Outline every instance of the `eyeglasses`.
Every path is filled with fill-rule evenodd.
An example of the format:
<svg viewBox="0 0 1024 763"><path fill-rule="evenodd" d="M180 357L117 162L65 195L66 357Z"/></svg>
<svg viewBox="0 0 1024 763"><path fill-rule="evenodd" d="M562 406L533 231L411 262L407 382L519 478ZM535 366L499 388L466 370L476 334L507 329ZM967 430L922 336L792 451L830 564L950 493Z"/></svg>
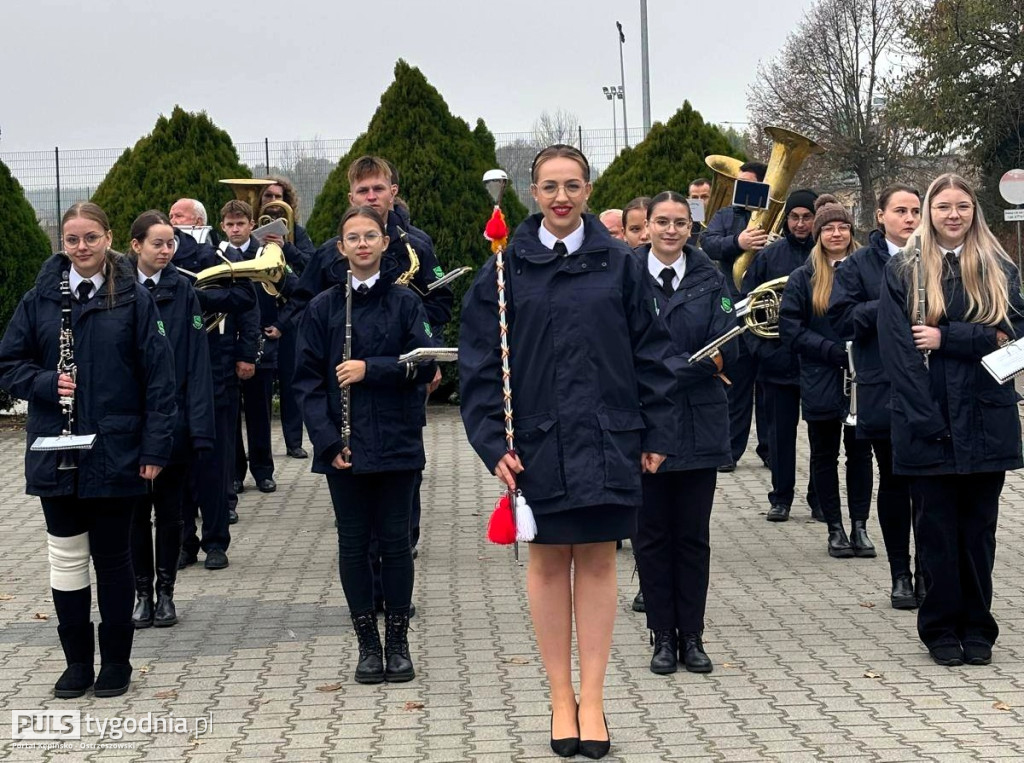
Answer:
<svg viewBox="0 0 1024 763"><path fill-rule="evenodd" d="M365 241L368 245L374 245L382 239L382 236L379 232L371 231L361 235L353 233L346 234L343 239L346 244L350 246L357 246L361 241Z"/></svg>
<svg viewBox="0 0 1024 763"><path fill-rule="evenodd" d="M105 238L105 234L91 233L82 237L71 235L64 236L63 241L66 248L71 249L77 248L82 241L90 248L95 246Z"/></svg>
<svg viewBox="0 0 1024 763"><path fill-rule="evenodd" d="M954 210L961 216L966 216L972 214L974 207L973 203L964 202L954 205L946 203L934 204L931 208L933 212L940 216L950 216Z"/></svg>
<svg viewBox="0 0 1024 763"><path fill-rule="evenodd" d="M842 232L846 233L851 231L852 227L851 225L844 223L836 223L823 226L821 230L821 233L829 235L836 233Z"/></svg>
<svg viewBox="0 0 1024 763"><path fill-rule="evenodd" d="M814 216L810 214L804 215L792 214L792 213L787 216L787 220L791 223L795 224L806 223L813 223Z"/></svg>
<svg viewBox="0 0 1024 763"><path fill-rule="evenodd" d="M572 197L579 196L585 189L585 183L577 180L571 180L561 184L552 181L548 181L541 184L534 184L534 187L539 195L545 198L554 198L557 194L560 188L564 190L567 196Z"/></svg>
<svg viewBox="0 0 1024 763"><path fill-rule="evenodd" d="M684 230L692 225L692 221L683 219L670 220L666 218L656 218L651 221L651 226L656 230L661 231L665 231L671 228L678 230Z"/></svg>

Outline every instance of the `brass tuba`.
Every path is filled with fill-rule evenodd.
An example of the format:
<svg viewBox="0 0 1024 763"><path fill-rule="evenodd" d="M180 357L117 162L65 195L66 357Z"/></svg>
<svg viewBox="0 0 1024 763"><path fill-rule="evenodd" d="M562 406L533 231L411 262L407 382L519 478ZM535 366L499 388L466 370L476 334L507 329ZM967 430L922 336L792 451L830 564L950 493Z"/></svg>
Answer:
<svg viewBox="0 0 1024 763"><path fill-rule="evenodd" d="M809 156L821 153L825 150L812 140L796 132L780 127L769 126L764 130L773 140L773 147L764 180L770 187L769 209L753 211L746 230L758 229L777 237L782 229L783 221L782 215L789 187L803 162ZM743 276L757 252L745 251L734 263L732 275L737 288L742 288Z"/></svg>
<svg viewBox="0 0 1024 763"><path fill-rule="evenodd" d="M710 155L705 158L705 163L712 172L713 176L710 198L705 206L704 221L704 226L707 227L715 213L722 208L731 204L736 180L739 174L742 161L729 156L719 155Z"/></svg>
<svg viewBox="0 0 1024 763"><path fill-rule="evenodd" d="M226 179L218 181L232 188L237 199L248 203L252 210L254 217L258 214L262 204L262 194L269 186L277 184L274 180L244 178Z"/></svg>
<svg viewBox="0 0 1024 763"><path fill-rule="evenodd" d="M696 352L688 359L688 363L696 363L715 354L720 347L748 330L756 336L767 339L779 339L779 320L783 292L789 276L782 276L759 285L749 293L747 297L736 304L736 318L743 318L743 324L735 326L727 332Z"/></svg>
<svg viewBox="0 0 1024 763"><path fill-rule="evenodd" d="M270 296L280 296L279 287L287 271L287 266L282 248L276 244L270 243L263 246L260 256L252 260L237 262L226 261L202 270L196 277L195 288L199 289L225 285L237 280L246 280L260 283Z"/></svg>

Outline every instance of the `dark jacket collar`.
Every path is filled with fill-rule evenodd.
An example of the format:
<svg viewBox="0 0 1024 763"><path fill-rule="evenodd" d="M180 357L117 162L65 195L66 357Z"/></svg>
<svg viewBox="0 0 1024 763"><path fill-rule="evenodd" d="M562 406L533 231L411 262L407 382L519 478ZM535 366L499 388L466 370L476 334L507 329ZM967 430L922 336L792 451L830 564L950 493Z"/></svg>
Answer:
<svg viewBox="0 0 1024 763"><path fill-rule="evenodd" d="M717 270L708 256L699 248L684 243L683 252L686 259L686 264L684 276L677 290L680 291L713 276ZM650 276L648 269L648 256L652 245L648 243L635 248L634 252L644 273Z"/></svg>
<svg viewBox="0 0 1024 763"><path fill-rule="evenodd" d="M119 302L134 294L134 288L136 281L136 270L130 259L121 253L113 252L114 264L113 278L105 278L103 285L97 293L96 297L106 297L112 290ZM57 253L50 256L43 264L37 277L35 285L40 296L56 301L60 301L60 285L63 271L70 269L70 260L62 253Z"/></svg>
<svg viewBox="0 0 1024 763"><path fill-rule="evenodd" d="M797 238L791 233L787 229L785 233L785 238L793 249L796 251L810 252L814 245L814 240L813 236L809 236L802 240Z"/></svg>
<svg viewBox="0 0 1024 763"><path fill-rule="evenodd" d="M540 212L529 217L520 224L514 232L512 241L517 256L521 256L528 261L540 264L545 264L552 261L559 256L539 242L539 228L544 216ZM623 242L613 238L596 216L587 213L582 216L584 228L584 240L582 246L570 256L575 256L584 253L620 248L625 254L633 251Z"/></svg>
<svg viewBox="0 0 1024 763"><path fill-rule="evenodd" d="M402 272L401 265L392 257L388 257L386 252L381 261L380 279L371 287L368 296L380 294L393 285ZM349 270L349 264L347 259L339 254L328 267L328 271L331 278L344 289L346 284Z"/></svg>

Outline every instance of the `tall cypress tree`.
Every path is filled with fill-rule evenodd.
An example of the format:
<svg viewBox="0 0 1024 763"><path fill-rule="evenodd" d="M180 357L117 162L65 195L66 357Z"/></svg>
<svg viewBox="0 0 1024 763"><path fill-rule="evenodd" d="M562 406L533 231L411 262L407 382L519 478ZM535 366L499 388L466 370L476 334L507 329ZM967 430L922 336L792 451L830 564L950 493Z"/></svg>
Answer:
<svg viewBox="0 0 1024 763"><path fill-rule="evenodd" d="M40 267L51 251L50 240L38 224L35 212L27 200L21 186L4 163L0 161L0 231L4 231L0 238L0 329L5 330L22 296L33 286ZM8 410L14 402L6 392L0 391L0 410Z"/></svg>
<svg viewBox="0 0 1024 763"><path fill-rule="evenodd" d="M634 148L624 149L595 182L590 201L591 208L598 211L608 208L620 208L637 196L651 196L665 190L671 190L686 194L690 182L697 177L710 177L710 171L704 163L705 155L719 154L746 159L743 155L735 151L727 137L717 126L705 123L700 114L687 101L665 124L655 123L644 141Z"/></svg>
<svg viewBox="0 0 1024 763"><path fill-rule="evenodd" d="M216 225L219 208L234 196L233 192L219 181L226 178L251 177L250 172L241 162L229 135L215 125L204 112L193 114L175 106L170 118L160 115L152 132L124 152L98 187L92 198L108 215L114 235L114 247L124 251L128 244L131 224L140 213L151 208L167 211L176 200L183 197L196 198L206 206L212 224Z"/></svg>

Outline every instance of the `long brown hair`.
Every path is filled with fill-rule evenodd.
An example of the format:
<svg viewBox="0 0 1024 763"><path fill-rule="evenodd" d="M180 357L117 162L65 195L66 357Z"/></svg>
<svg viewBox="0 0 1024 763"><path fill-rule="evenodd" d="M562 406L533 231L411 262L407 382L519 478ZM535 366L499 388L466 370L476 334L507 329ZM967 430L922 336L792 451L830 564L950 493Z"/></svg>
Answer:
<svg viewBox="0 0 1024 763"><path fill-rule="evenodd" d="M935 179L929 187L922 205L921 223L909 240L903 252L902 273L905 282L909 284L908 307L910 316L916 315L918 302L918 273L915 241L920 236L927 306L925 319L928 326L937 326L946 311L946 302L942 287L942 278L945 259L937 240L931 218L931 205L935 196L947 189L960 190L969 196L974 206L974 214L959 257L963 286L967 301L966 321L992 326L1006 322L1008 315L1008 280L1005 266L1014 263L987 226L975 192L962 177L953 173L946 173Z"/></svg>
<svg viewBox="0 0 1024 763"><path fill-rule="evenodd" d="M105 233L110 233L111 229L107 215L97 204L90 202L79 202L68 208L61 220L61 231L63 236L63 228L70 220L82 218L95 222L102 228ZM105 253L104 265L102 270L107 289L107 306L112 307L114 303L114 297L115 289L114 278L117 261L125 256L120 253L108 248Z"/></svg>

